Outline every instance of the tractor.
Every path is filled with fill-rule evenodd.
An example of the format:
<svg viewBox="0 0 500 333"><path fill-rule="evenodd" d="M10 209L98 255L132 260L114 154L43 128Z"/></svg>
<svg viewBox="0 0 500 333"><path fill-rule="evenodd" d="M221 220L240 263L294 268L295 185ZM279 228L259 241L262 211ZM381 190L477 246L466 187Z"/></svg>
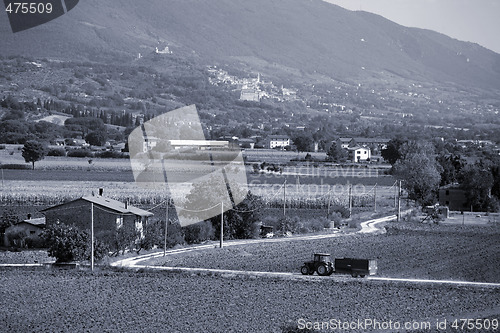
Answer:
<svg viewBox="0 0 500 333"><path fill-rule="evenodd" d="M364 277L368 275L375 275L377 272L377 260L375 259L338 258L335 258L333 264L330 258L330 254L322 253L315 253L313 256L313 261L305 262L301 269L301 273L304 275L313 275L315 271L321 276L327 276L333 273L345 274L349 274L355 277Z"/></svg>
<svg viewBox="0 0 500 333"><path fill-rule="evenodd" d="M309 261L304 263L304 264L301 268L301 273L304 275L313 275L316 271L318 275L323 276L331 275L334 271L334 266L330 258L330 254L322 253L315 253L313 256L313 261Z"/></svg>

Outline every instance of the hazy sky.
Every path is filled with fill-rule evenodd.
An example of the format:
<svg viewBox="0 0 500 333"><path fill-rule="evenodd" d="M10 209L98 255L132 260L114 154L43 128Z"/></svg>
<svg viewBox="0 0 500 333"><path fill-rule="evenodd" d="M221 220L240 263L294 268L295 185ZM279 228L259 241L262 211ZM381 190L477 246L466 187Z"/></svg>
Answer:
<svg viewBox="0 0 500 333"><path fill-rule="evenodd" d="M475 42L500 54L500 0L325 0L351 10L361 10L376 13L397 23L406 26L424 28L434 30L460 40Z"/></svg>

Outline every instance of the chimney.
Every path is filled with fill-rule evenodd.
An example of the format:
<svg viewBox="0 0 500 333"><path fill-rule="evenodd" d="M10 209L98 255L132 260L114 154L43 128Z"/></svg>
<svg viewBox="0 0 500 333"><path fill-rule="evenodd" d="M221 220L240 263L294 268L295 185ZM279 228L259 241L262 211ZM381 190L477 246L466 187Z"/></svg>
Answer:
<svg viewBox="0 0 500 333"><path fill-rule="evenodd" d="M99 196L102 196L103 194L103 188L99 188Z"/></svg>
<svg viewBox="0 0 500 333"><path fill-rule="evenodd" d="M125 209L128 209L129 202L128 199L125 201Z"/></svg>
<svg viewBox="0 0 500 333"><path fill-rule="evenodd" d="M27 219L30 220L32 215L29 213L27 215Z"/></svg>

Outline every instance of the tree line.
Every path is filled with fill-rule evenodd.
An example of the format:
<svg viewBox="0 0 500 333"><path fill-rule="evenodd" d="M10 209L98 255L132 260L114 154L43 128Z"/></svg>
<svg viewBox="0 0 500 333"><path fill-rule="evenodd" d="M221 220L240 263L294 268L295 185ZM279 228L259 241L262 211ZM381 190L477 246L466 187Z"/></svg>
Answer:
<svg viewBox="0 0 500 333"><path fill-rule="evenodd" d="M387 149L382 150L382 157L392 165L391 173L398 179L402 180L402 186L408 193L408 197L422 206L434 204L437 199L439 187L452 184L465 191L468 205L475 211L490 212L498 212L500 208L500 156L490 153L484 153L480 156L463 154L463 149L452 145L437 145L424 141L406 141L398 139L394 139L389 142Z"/></svg>

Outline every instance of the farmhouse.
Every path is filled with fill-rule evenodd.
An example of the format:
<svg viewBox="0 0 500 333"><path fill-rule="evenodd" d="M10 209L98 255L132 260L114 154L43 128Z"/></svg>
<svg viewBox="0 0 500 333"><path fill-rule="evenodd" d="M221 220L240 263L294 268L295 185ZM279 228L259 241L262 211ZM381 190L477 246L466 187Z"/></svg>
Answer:
<svg viewBox="0 0 500 333"><path fill-rule="evenodd" d="M349 148L350 143L352 140L352 138L340 138L336 141L340 144L341 148L345 149Z"/></svg>
<svg viewBox="0 0 500 333"><path fill-rule="evenodd" d="M340 138L336 141L341 145L342 148L346 149L350 147L357 147L357 146L370 148L373 150L380 151L387 148L387 144L389 143L390 139L380 138L369 138L358 137L354 138Z"/></svg>
<svg viewBox="0 0 500 333"><path fill-rule="evenodd" d="M28 237L31 239L36 241L41 240L40 235L45 227L45 217L32 219L29 216L28 219L22 221L5 229L4 238L4 246L23 246L23 244L11 244L9 240L9 235L23 235L22 239ZM18 239L14 241L21 241L21 239Z"/></svg>
<svg viewBox="0 0 500 333"><path fill-rule="evenodd" d="M465 190L461 189L458 184L451 184L439 188L438 196L439 200L439 205L448 207L450 211L464 211L468 210L468 202Z"/></svg>
<svg viewBox="0 0 500 333"><path fill-rule="evenodd" d="M143 152L147 152L151 150L155 147L157 146L159 139L155 137L149 137L149 136L145 138L143 144Z"/></svg>
<svg viewBox="0 0 500 333"><path fill-rule="evenodd" d="M238 143L241 148L246 148L253 149L255 148L256 140L251 138L240 138L242 139L238 139Z"/></svg>
<svg viewBox="0 0 500 333"><path fill-rule="evenodd" d="M268 140L269 144L269 146L268 147L272 149L279 147L283 148L287 146L290 146L290 139L288 136L284 135L271 135Z"/></svg>
<svg viewBox="0 0 500 333"><path fill-rule="evenodd" d="M364 161L369 161L371 158L371 152L369 148L363 147L352 147L347 149L349 154L349 159L356 163L358 163Z"/></svg>
<svg viewBox="0 0 500 333"><path fill-rule="evenodd" d="M83 139L78 139L68 138L70 139L65 139L65 141L66 145L70 146L85 147L89 147L90 145Z"/></svg>
<svg viewBox="0 0 500 333"><path fill-rule="evenodd" d="M143 226L146 225L149 217L153 216L153 213L138 208L122 202L101 196L86 196L78 199L42 210L41 213L45 215L47 227L56 223L63 223L69 225L74 225L84 230L88 230L91 226L92 212L93 210L94 228L96 236L104 238L118 229L124 227L133 227L143 236Z"/></svg>

